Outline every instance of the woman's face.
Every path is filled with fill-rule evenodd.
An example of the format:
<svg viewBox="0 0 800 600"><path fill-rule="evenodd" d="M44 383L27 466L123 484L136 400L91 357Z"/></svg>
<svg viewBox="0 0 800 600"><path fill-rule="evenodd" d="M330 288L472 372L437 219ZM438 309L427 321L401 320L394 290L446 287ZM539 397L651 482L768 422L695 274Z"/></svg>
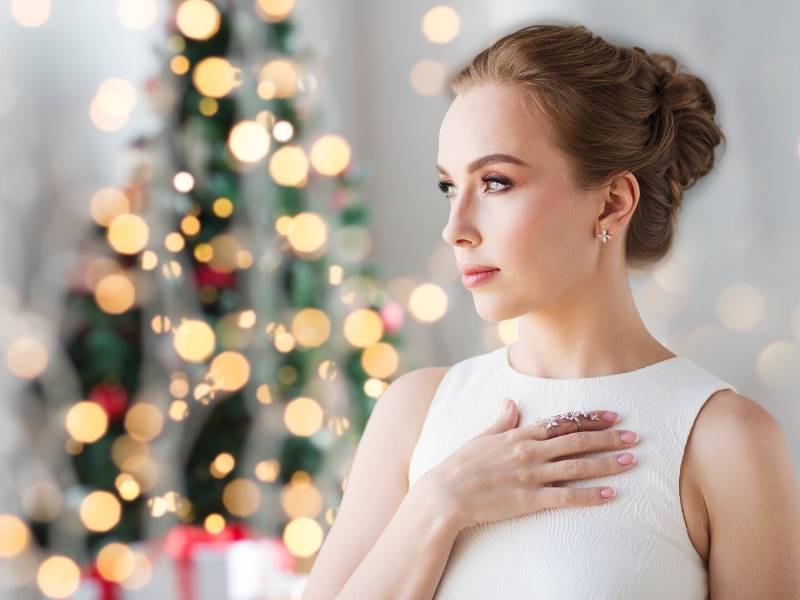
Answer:
<svg viewBox="0 0 800 600"><path fill-rule="evenodd" d="M602 211L602 194L584 193L573 186L565 159L550 141L546 120L537 110L522 106L520 93L507 86L486 85L474 88L455 98L444 118L439 133L438 168L443 194L450 204L449 219L442 233L443 240L453 246L457 264L471 263L500 268L494 277L471 290L479 315L486 321L502 321L533 311L567 309L574 294L594 294L590 286L602 244L595 238L596 218ZM470 163L495 152L510 155L523 163L493 162L469 171Z"/></svg>

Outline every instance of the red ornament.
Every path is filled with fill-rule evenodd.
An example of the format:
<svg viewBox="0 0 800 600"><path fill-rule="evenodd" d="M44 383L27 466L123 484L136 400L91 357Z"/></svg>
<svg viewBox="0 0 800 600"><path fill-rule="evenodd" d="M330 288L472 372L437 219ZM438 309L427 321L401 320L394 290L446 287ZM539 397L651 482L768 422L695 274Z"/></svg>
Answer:
<svg viewBox="0 0 800 600"><path fill-rule="evenodd" d="M234 273L224 273L216 270L205 264L199 264L194 272L196 283L198 287L209 285L219 288L236 288L236 277Z"/></svg>
<svg viewBox="0 0 800 600"><path fill-rule="evenodd" d="M128 407L128 392L124 387L117 383L101 382L94 386L89 393L89 400L97 403L101 405L107 414L110 420L114 421L123 417Z"/></svg>
<svg viewBox="0 0 800 600"><path fill-rule="evenodd" d="M382 305L379 310L386 332L392 333L400 329L404 322L404 310L402 306L396 302L390 301Z"/></svg>

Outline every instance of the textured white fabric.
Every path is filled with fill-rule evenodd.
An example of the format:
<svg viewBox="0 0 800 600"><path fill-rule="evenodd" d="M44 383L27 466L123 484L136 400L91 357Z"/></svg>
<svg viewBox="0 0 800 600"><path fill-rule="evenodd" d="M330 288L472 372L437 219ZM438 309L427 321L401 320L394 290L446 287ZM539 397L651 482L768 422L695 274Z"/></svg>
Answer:
<svg viewBox="0 0 800 600"><path fill-rule="evenodd" d="M496 350L464 359L449 368L436 391L409 463L409 485L495 421L504 396L512 397L521 409L520 426L570 410L616 410L623 418L613 428L634 430L641 438L632 448L638 464L627 472L596 478L563 482L557 485L578 487L613 486L618 495L605 505L555 508L462 529L456 539L435 595L436 600L497 599L555 600L706 599L708 594L708 569L688 536L679 496L680 467L686 442L696 417L706 400L717 390L734 387L685 357L678 356L632 371L597 377L558 379L529 376L513 369L508 361L508 345ZM575 455L597 457L614 455L622 449Z"/></svg>

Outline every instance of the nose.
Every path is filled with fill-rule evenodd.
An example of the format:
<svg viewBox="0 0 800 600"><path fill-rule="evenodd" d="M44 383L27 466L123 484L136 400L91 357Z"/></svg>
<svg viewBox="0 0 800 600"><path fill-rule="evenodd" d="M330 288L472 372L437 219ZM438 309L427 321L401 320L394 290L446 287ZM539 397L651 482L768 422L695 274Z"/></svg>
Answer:
<svg viewBox="0 0 800 600"><path fill-rule="evenodd" d="M442 231L441 237L448 245L457 246L475 245L480 243L480 236L471 219L465 214L468 210L467 203L462 201L464 199L454 199L451 209L448 221Z"/></svg>

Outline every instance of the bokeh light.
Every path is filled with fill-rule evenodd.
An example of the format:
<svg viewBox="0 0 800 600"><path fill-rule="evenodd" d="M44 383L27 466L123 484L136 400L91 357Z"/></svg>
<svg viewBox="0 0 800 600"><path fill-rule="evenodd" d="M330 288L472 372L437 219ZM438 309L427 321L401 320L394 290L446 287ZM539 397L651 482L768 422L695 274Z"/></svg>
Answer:
<svg viewBox="0 0 800 600"><path fill-rule="evenodd" d="M423 17L421 28L426 38L432 43L443 44L450 42L456 37L460 29L460 18L457 12L450 6L439 5L428 10Z"/></svg>

